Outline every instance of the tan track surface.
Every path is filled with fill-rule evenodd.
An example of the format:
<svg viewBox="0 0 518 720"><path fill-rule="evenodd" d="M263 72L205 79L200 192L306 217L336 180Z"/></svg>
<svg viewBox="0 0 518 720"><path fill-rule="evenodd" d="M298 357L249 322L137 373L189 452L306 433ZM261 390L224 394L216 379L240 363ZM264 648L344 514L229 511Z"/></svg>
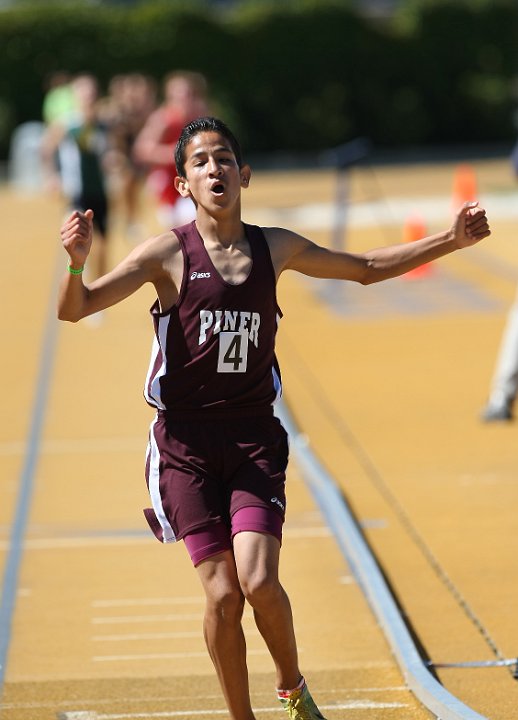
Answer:
<svg viewBox="0 0 518 720"><path fill-rule="evenodd" d="M496 659L489 642L506 658L518 655L517 603L517 427L483 425L479 421L506 313L518 278L517 222L494 217L494 236L484 246L437 262L430 277L367 288L341 288L329 304L326 285L293 275L283 278L278 296L284 313L278 345L286 398L316 452L347 494L426 652L436 663ZM101 325L60 325L36 470L1 707L4 720L54 720L58 713L89 712L91 718L197 717L226 714L201 637L202 593L183 546L160 546L148 532L140 509L149 503L142 473L147 430L152 414L141 397L151 339L151 291L147 287L134 298L105 313ZM421 720L430 717L406 688L382 634L293 464L288 485L289 506L281 574L293 604L302 666L328 719ZM4 292L2 373L4 408L0 425L0 570L4 567L30 424L48 304L52 295L55 262L66 265L57 240L61 209L49 198L17 196L5 189L0 194L4 234L4 260L0 273ZM266 208L283 212L308 203L333 201L334 176L326 172L257 174L245 202L245 220L260 220ZM449 194L454 167L445 165L355 170L352 186L352 203L374 199ZM518 686L507 668L440 670L439 677L450 691L491 720L509 720L517 714ZM260 718L277 717L271 662L248 614L246 620L253 701ZM515 188L505 161L476 164L481 193L512 194ZM346 245L353 250L401 239L401 227L376 223L372 228L349 228ZM112 246L113 262L128 250L117 223ZM328 243L329 229L311 230L313 238ZM444 215L430 233L449 222L447 200Z"/></svg>

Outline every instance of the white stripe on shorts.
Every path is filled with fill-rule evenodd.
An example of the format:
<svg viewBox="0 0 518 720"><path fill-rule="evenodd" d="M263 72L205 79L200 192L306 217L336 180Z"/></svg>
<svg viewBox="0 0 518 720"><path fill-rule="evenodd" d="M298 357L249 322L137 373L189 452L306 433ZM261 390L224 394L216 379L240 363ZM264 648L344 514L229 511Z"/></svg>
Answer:
<svg viewBox="0 0 518 720"><path fill-rule="evenodd" d="M149 459L149 475L148 479L150 496L154 512L163 530L163 543L169 543L176 542L176 538L173 530L165 514L160 493L160 480L159 465L160 459L159 452L154 433L154 427L158 419L158 414L151 424L150 429L147 456Z"/></svg>

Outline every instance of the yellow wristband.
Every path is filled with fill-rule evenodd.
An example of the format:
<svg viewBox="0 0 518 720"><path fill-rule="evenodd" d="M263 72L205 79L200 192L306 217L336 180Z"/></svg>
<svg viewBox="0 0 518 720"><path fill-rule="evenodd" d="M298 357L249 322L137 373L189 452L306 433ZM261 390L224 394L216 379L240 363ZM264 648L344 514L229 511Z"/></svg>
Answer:
<svg viewBox="0 0 518 720"><path fill-rule="evenodd" d="M68 272L72 274L73 275L78 275L82 274L83 271L85 266L83 265L81 268L77 269L72 268L70 264L68 264L67 268Z"/></svg>

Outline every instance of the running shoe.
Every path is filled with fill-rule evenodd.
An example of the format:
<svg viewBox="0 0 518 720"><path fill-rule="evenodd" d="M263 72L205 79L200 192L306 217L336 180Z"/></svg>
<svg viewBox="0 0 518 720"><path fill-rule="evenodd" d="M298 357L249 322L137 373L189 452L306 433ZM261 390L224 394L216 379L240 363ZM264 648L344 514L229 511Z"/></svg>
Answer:
<svg viewBox="0 0 518 720"><path fill-rule="evenodd" d="M279 697L279 700L289 716L290 720L326 720L315 703L305 683L301 688L296 690L288 697Z"/></svg>

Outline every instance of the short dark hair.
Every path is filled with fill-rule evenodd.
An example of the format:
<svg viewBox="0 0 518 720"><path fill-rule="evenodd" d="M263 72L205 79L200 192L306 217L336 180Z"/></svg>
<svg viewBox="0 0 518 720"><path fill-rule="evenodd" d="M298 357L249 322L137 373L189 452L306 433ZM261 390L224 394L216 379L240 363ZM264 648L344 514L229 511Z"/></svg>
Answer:
<svg viewBox="0 0 518 720"><path fill-rule="evenodd" d="M233 133L224 122L214 117L201 117L189 123L183 128L175 149L175 161L177 174L181 176L185 176L185 159L187 144L198 134L202 132L215 132L221 135L229 142L237 163L240 168L243 166L242 153L239 143Z"/></svg>

